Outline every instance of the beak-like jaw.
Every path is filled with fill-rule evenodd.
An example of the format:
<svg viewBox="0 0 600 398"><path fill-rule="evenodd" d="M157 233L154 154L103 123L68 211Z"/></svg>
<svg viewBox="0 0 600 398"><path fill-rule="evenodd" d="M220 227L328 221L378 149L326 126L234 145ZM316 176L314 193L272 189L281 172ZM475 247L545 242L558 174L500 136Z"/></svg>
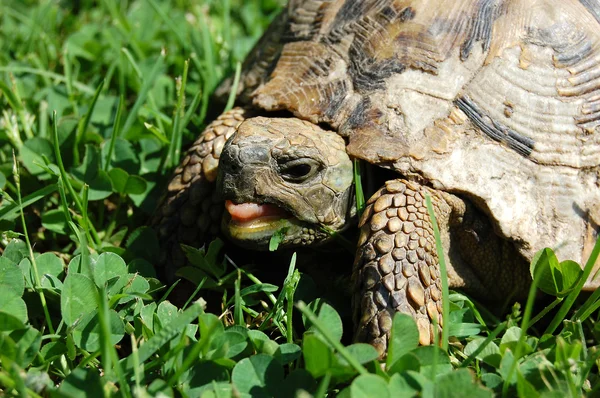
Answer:
<svg viewBox="0 0 600 398"><path fill-rule="evenodd" d="M282 246L300 246L322 242L328 239L331 231L340 231L346 226L352 197L352 164L346 152L343 140L335 133L326 131L310 123L293 118L269 118L258 117L245 120L236 133L226 144L220 157L218 187L226 203L226 211L222 220L222 231L233 241L243 246L258 249L267 249L272 235L279 234Z"/></svg>
<svg viewBox="0 0 600 398"><path fill-rule="evenodd" d="M226 211L222 220L222 228L226 235L232 240L243 246L260 250L266 250L273 235L279 233L288 238L281 242L286 245L293 245L297 246L312 244L317 236L323 241L326 237L320 235L324 233L315 231L310 224L302 222L287 211L275 205L250 203L236 204L228 200L226 204ZM254 209L248 212L248 208Z"/></svg>

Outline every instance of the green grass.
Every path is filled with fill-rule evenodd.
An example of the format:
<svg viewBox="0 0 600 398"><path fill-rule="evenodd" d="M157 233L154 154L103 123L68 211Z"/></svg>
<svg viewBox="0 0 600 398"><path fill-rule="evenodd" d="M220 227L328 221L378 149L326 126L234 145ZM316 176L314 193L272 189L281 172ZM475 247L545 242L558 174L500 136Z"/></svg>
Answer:
<svg viewBox="0 0 600 398"><path fill-rule="evenodd" d="M419 347L417 326L409 316L395 315L388 355L382 367L372 346L361 344L342 344L344 332L340 311L321 298L307 303L307 277L295 269L297 255L290 257L287 277L276 285L261 281L259 274L223 259L223 243L217 240L204 250L186 249L192 265L181 272L199 286L180 309L169 301L180 285L166 287L157 279L153 266L158 254L156 234L145 226L168 176L179 161L181 148L192 142L208 120L210 95L222 78L238 74L241 61L281 6L277 1L108 0L46 1L3 0L0 4L0 334L0 395L77 397L86 392L91 396L199 396L208 397L263 396L289 397L306 393L320 397L464 396L467 390L470 396L593 396L599 394L600 292L585 296L579 292L600 250L598 244L584 270L570 261L559 262L551 250L542 250L531 266L535 281L527 302L516 304L505 318L497 319L489 309L456 292L448 292L444 336L439 347ZM534 305L539 290L555 298L546 308Z"/></svg>

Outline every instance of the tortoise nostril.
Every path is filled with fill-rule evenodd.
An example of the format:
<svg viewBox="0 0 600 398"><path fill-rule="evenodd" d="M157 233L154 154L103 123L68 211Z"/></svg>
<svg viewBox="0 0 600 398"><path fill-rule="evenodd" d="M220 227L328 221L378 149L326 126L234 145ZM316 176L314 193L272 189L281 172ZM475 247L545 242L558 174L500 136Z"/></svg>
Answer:
<svg viewBox="0 0 600 398"><path fill-rule="evenodd" d="M219 184L221 183L224 177L228 176L237 175L241 173L243 167L243 163L240 158L240 150L239 146L234 144L226 143L221 154L219 161L219 178L221 182Z"/></svg>

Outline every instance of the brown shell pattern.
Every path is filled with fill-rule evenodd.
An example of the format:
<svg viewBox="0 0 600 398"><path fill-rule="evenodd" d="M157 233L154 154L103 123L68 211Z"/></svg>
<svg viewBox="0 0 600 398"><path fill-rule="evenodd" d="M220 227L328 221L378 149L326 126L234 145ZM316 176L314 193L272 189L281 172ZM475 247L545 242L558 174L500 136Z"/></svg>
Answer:
<svg viewBox="0 0 600 398"><path fill-rule="evenodd" d="M247 60L239 89L240 99L265 110L287 110L301 118L317 123L327 123L347 139L349 154L395 170L407 178L418 178L436 188L465 195L491 216L501 234L513 240L523 255L530 258L536 250L546 246L556 247L559 257L584 261L596 237L600 215L600 55L600 2L596 0L292 0Z"/></svg>

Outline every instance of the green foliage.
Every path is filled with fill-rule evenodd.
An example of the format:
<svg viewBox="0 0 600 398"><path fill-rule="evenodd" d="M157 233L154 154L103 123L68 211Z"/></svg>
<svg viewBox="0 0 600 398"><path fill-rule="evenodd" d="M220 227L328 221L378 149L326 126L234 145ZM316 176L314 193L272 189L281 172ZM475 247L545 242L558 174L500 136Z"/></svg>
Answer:
<svg viewBox="0 0 600 398"><path fill-rule="evenodd" d="M559 262L552 249L546 248L541 251L536 255L531 264L531 275L537 279L537 287L545 293L555 296L563 297L567 295L573 288L583 272L580 266L575 262L570 260Z"/></svg>
<svg viewBox="0 0 600 398"><path fill-rule="evenodd" d="M506 319L499 319L463 294L444 291L444 335L439 346L419 347L419 331L411 316L395 314L387 357L382 362L374 346L350 342L351 331L344 329L344 312L325 299L299 301L308 295L308 278L296 269L296 253L291 258L287 276L280 286L261 282L251 269L234 267L224 254L224 243L216 240L203 249L183 247L190 263L177 274L198 286L183 307L169 301L179 286L165 287L155 277L159 243L155 232L146 226L166 178L179 161L181 149L205 126L211 93L223 78L239 71L240 63L281 6L276 0L240 1L128 0L40 2L4 0L0 4L0 387L6 395L37 396L199 396L204 397L263 396L288 397L304 395L354 397L437 396L579 396L599 393L598 361L600 291L585 297L580 292L600 252L597 244L584 269L572 261L559 261L550 249L541 250L532 263L533 288L523 312L517 304ZM536 314L533 308L537 288L555 299ZM203 298L221 295L221 313L208 313ZM363 207L359 165L355 163L358 211ZM270 241L273 251L281 241L281 233ZM233 95L220 109L233 105Z"/></svg>
<svg viewBox="0 0 600 398"><path fill-rule="evenodd" d="M204 303L199 300L183 311L167 301L156 302L148 293L153 279L128 273L128 264L116 253L89 254L86 250L73 257L66 268L60 258L50 252L35 256L38 272L43 270L47 283L40 286L32 276L33 269L22 241L12 240L0 258L0 293L5 304L0 311L0 359L5 369L0 380L9 388L23 382L12 370L30 368L29 372L41 372L43 380L58 379L58 388L49 383L24 386L28 393L58 391L66 396L93 388L116 392L123 388L121 380L132 380L127 389L142 388L151 395L158 391L191 395L218 393L230 396L235 390L242 396L288 397L302 390L314 394L323 388L332 391L339 389L342 396L363 397L428 395L458 397L468 390L470 395L486 397L502 393L503 383L509 384L506 394L523 396L565 393L578 395L591 388L593 363L600 357L586 342L582 322L565 321L564 330L558 335L524 336L522 327L512 326L496 337L493 331L488 338L478 335L479 329L466 326L453 329L473 332L463 350L451 345L448 353L435 346L422 347L418 345L419 332L413 319L405 314L395 314L385 366L381 367L378 360L379 354L371 345L357 343L345 346L340 343L343 333L342 321L336 310L320 298L309 304L298 303L304 322L302 339L294 343L281 343L258 330L238 325L225 325L218 316L203 312ZM34 325L23 298L36 289L42 289L60 302L61 325L55 334L46 335ZM134 336L132 350L119 361L112 360L110 369L96 359L105 349L124 342L128 333ZM465 296L452 293L450 307L468 325L482 318ZM217 242L202 258L214 272L226 275L217 263L217 254L221 244ZM258 281L244 288L243 296L271 293ZM453 367L468 366L473 360L476 366L457 370ZM104 304L108 305L105 319L101 316ZM250 312L253 306L246 301L245 311ZM72 368L77 363L88 364Z"/></svg>

